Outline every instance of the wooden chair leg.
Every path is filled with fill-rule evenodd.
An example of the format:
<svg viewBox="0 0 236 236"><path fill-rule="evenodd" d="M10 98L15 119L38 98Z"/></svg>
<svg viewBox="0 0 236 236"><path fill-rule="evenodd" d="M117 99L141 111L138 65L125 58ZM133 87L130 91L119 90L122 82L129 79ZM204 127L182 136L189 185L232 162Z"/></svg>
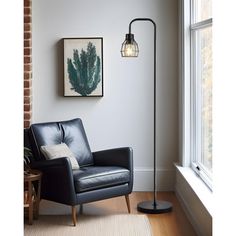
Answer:
<svg viewBox="0 0 236 236"><path fill-rule="evenodd" d="M29 224L32 225L33 223L33 206L34 204L32 198L32 183L30 180L28 183L28 187L29 203Z"/></svg>
<svg viewBox="0 0 236 236"><path fill-rule="evenodd" d="M77 223L76 216L76 206L72 206L72 217L73 225L76 226L76 221Z"/></svg>
<svg viewBox="0 0 236 236"><path fill-rule="evenodd" d="M129 195L125 195L126 202L129 214L130 212L131 214L130 205Z"/></svg>

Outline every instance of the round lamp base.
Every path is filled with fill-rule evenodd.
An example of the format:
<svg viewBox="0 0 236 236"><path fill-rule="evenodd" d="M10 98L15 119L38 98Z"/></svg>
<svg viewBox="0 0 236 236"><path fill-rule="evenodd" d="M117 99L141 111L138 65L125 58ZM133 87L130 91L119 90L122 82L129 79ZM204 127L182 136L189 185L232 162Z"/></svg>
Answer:
<svg viewBox="0 0 236 236"><path fill-rule="evenodd" d="M144 213L151 214L157 214L171 212L172 210L172 204L170 202L162 201L156 201L156 206L154 205L154 201L144 201L146 202L142 202L137 205L137 210Z"/></svg>

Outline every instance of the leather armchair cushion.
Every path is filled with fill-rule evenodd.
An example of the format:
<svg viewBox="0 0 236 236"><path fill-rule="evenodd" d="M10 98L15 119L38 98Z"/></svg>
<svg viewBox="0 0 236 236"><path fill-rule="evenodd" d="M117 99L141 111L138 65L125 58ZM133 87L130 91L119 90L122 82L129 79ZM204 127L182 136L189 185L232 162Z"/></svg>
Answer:
<svg viewBox="0 0 236 236"><path fill-rule="evenodd" d="M59 126L58 123L54 122L47 122L49 123L33 124L31 125L29 134L30 136L31 144L33 151L34 156L36 160L45 160L45 156L43 154L40 150L41 145L42 146L49 145L54 145L59 144L62 142L61 135L61 131Z"/></svg>
<svg viewBox="0 0 236 236"><path fill-rule="evenodd" d="M36 160L46 160L40 149L41 146L55 145L65 143L69 148L71 150L80 166L84 166L93 165L93 158L87 138L84 129L81 119L77 118L72 120L59 122L53 122L33 124L31 125L30 132L31 145L33 149L34 155Z"/></svg>
<svg viewBox="0 0 236 236"><path fill-rule="evenodd" d="M89 144L87 138L81 119L77 118L72 120L60 122L60 125L62 133L63 138L63 142L66 143L75 156L80 166L94 165L93 164L93 158Z"/></svg>
<svg viewBox="0 0 236 236"><path fill-rule="evenodd" d="M108 187L122 184L127 183L130 181L130 172L129 170L122 167L112 166L88 166L90 167L85 167L81 168L78 170L73 171L74 181L75 185L75 189L77 193L87 191L104 188Z"/></svg>

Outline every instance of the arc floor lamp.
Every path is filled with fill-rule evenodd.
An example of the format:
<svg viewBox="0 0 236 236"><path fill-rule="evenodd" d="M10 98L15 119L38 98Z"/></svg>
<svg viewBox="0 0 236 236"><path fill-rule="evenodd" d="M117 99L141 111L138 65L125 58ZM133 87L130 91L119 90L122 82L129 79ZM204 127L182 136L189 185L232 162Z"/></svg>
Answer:
<svg viewBox="0 0 236 236"><path fill-rule="evenodd" d="M154 21L152 19L148 18L134 18L129 24L129 32L126 36L121 48L121 53L122 57L137 57L139 52L138 44L136 42L134 38L134 34L131 33L131 26L133 22L138 21L147 21L152 23L154 27L154 174L153 195L153 201L146 201L138 203L137 209L141 212L154 214L170 212L172 209L172 205L170 202L162 201L157 201L156 198L156 65L157 67L156 58L156 25Z"/></svg>

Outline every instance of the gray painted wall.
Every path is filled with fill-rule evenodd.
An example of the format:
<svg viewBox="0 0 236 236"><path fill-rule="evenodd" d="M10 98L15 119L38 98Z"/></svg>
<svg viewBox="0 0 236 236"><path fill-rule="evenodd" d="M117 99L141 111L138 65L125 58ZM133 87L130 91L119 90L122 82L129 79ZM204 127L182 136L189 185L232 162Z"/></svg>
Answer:
<svg viewBox="0 0 236 236"><path fill-rule="evenodd" d="M135 172L134 189L142 191L152 190L153 170L153 25L147 22L134 23L132 29L140 49L140 56L135 59L120 58L120 48L128 29L129 22L135 17L148 17L153 19L157 25L157 145L158 190L174 190L175 178L175 171L172 163L178 160L178 15L178 0L122 0L118 1L112 0L44 0L42 1L33 1L33 86L33 122L38 122L64 120L79 117L83 120L92 151L121 146L131 146L134 150L134 160ZM77 98L63 97L63 47L61 39L70 37L103 37L104 43L103 59L104 65L104 98Z"/></svg>

